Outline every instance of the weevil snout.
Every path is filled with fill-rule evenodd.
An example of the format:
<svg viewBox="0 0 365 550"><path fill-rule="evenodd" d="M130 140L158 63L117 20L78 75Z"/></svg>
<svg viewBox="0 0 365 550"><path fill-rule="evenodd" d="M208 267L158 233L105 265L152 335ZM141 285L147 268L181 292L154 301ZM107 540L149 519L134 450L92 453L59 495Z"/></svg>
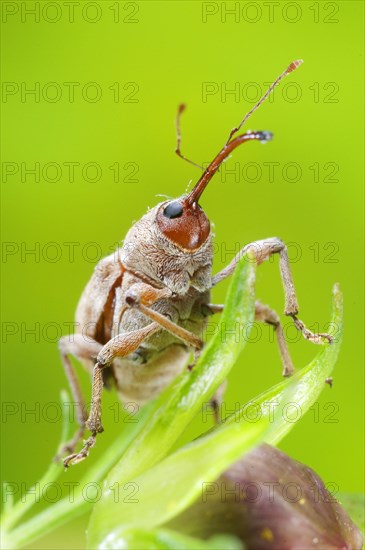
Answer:
<svg viewBox="0 0 365 550"><path fill-rule="evenodd" d="M197 249L203 245L210 233L210 224L209 220L198 202L211 179L223 161L240 142L245 141L256 140L265 143L273 139L273 134L268 131L261 131L257 132L247 132L244 136L240 136L226 145L204 172L190 193L187 195L177 199L163 203L160 207L157 214L156 221L161 232L166 237L180 248L191 251Z"/></svg>

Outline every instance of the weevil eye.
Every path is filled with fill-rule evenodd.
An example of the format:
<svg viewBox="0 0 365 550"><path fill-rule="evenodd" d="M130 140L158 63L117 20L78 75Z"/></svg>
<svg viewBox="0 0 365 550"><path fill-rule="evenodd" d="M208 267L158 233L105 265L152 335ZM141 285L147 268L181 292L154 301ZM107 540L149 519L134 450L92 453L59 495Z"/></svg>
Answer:
<svg viewBox="0 0 365 550"><path fill-rule="evenodd" d="M174 201L166 206L163 212L163 215L168 218L171 219L177 218L181 216L183 212L183 208L182 204L178 201Z"/></svg>

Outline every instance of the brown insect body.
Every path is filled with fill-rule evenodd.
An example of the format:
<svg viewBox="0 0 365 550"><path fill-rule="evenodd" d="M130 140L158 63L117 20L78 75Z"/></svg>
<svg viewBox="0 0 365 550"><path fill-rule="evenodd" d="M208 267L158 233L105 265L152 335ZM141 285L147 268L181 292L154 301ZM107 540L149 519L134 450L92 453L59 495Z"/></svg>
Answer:
<svg viewBox="0 0 365 550"><path fill-rule="evenodd" d="M251 249L259 264L273 254L280 255L280 268L285 296L285 315L289 315L305 338L315 343L332 340L327 334L314 334L297 318L298 306L285 243L276 237L250 243L219 273L212 275L212 237L209 220L198 203L201 195L221 164L239 145L255 140L266 143L272 139L272 133L265 131L248 132L234 137L248 118L263 102L282 78L299 66L301 62L293 62L275 81L257 104L231 132L225 145L202 174L192 191L178 199L166 201L157 205L131 227L119 251L99 262L81 297L76 314L78 332L72 337L63 337L60 341L61 358L78 410L79 429L73 438L62 447L60 454L72 452L64 461L65 466L83 460L95 442L97 434L103 430L101 422L101 397L106 375L111 375L122 400L142 404L154 398L186 367L192 351L197 356L203 345L202 338L208 315L221 312L224 306L210 304L210 289L232 274L242 254ZM268 323L274 327L283 365L283 373L286 377L294 371L278 315L266 305L255 302L255 320ZM93 375L92 402L90 413L86 418L84 403L74 369L69 358L70 354L76 356ZM185 106L181 106L178 112L177 127L177 155L188 161L180 152L180 116ZM74 452L77 444L83 436L86 427L92 432L79 453ZM215 407L218 401L212 397Z"/></svg>
<svg viewBox="0 0 365 550"><path fill-rule="evenodd" d="M210 231L201 246L193 250L184 250L172 242L161 230L158 223L158 214L170 201L157 205L131 227L124 241L123 247L99 263L79 302L76 314L76 321L79 334L85 334L85 327L89 327L86 335L103 345L118 334L133 332L146 326L151 322L143 313L126 305L126 293L143 290L150 286L157 289L166 288L171 291L171 297L159 299L150 307L201 339L209 310L207 306L210 298L212 259L212 245ZM164 329L144 340L137 350L125 358L116 357L109 366L121 397L124 401L142 404L156 396L186 366L191 350L186 343ZM92 370L95 362L91 359L84 359L87 370ZM95 296L99 298L96 303Z"/></svg>

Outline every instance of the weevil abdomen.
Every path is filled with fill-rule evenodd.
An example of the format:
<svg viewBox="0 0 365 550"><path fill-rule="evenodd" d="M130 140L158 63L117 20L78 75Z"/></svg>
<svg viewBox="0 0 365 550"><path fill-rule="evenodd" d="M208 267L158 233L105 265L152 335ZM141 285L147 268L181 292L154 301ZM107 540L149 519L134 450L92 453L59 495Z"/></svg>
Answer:
<svg viewBox="0 0 365 550"><path fill-rule="evenodd" d="M184 344L171 344L162 351L150 351L144 348L141 351L140 359L134 355L129 358L118 358L114 359L112 367L118 394L123 403L135 403L138 405L142 405L158 396L164 388L168 386L187 365L190 354Z"/></svg>

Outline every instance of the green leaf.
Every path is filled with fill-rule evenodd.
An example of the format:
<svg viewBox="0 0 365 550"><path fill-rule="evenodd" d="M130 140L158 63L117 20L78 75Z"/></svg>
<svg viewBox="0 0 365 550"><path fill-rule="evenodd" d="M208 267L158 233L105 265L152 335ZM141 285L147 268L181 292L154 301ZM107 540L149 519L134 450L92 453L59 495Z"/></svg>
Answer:
<svg viewBox="0 0 365 550"><path fill-rule="evenodd" d="M339 501L345 509L351 518L365 536L365 495L361 494L351 493L340 493L337 497Z"/></svg>
<svg viewBox="0 0 365 550"><path fill-rule="evenodd" d="M27 498L23 500L21 499L4 511L1 519L3 536L7 536L7 534L35 503L36 499ZM62 416L63 420L60 445L69 439L70 425L66 418L68 418L66 405L70 402L69 394L64 390L62 390L60 395L63 414ZM49 483L55 482L58 477L62 474L62 469L59 464L51 462L47 470L40 480L36 483L41 489ZM35 486L28 491L31 495L35 490Z"/></svg>
<svg viewBox="0 0 365 550"><path fill-rule="evenodd" d="M122 485L157 463L166 456L175 442L189 423L224 381L246 342L245 338L236 341L236 327L238 322L244 334L248 333L254 319L255 284L256 262L246 254L239 262L232 278L220 323L220 329L205 348L193 370L184 372L157 399L150 410L149 419L119 462L110 473L104 483L103 497L95 506L90 522L91 530L97 525L99 517L105 517L104 511L114 504L115 494L110 488L118 484Z"/></svg>
<svg viewBox="0 0 365 550"><path fill-rule="evenodd" d="M338 285L336 284L333 289L332 314L328 332L333 336L333 343L323 345L315 358L305 367L296 373L291 379L296 385L291 401L286 404L283 409L284 421L277 425L277 429L271 432L266 442L272 444L276 444L292 429L295 424L308 410L316 401L326 385L326 381L330 376L336 363L342 340L343 326L343 297ZM250 401L256 408L260 410L261 417L272 418L276 416L275 410L281 402L287 390L288 380L286 379ZM226 423L235 423L238 415L234 414L227 418ZM241 411L241 415L247 409L247 405Z"/></svg>
<svg viewBox="0 0 365 550"><path fill-rule="evenodd" d="M247 422L243 414L233 415L224 423L218 426L144 473L129 478L137 489L136 501L132 503L120 498L120 493L113 501L110 490L95 509L90 523L89 536L90 547L106 548L107 540L115 534L115 529L120 530L121 526L151 529L163 524L187 507L201 492L203 483L213 481L236 460L264 439L268 442L278 442L293 426L306 410L315 402L325 385L325 380L331 373L338 354L342 330L342 297L337 285L334 290L332 324L332 331L337 333L336 341L330 345L325 345L313 361L294 376L277 385L253 401L262 407L262 415L256 423ZM295 418L291 417L289 410L295 404ZM274 415L272 405L277 405ZM302 413L298 417L298 406ZM122 483L126 480L122 476Z"/></svg>
<svg viewBox="0 0 365 550"><path fill-rule="evenodd" d="M157 398L151 411L149 420L120 461L111 472L106 481L106 487L122 480L128 480L165 457L186 427L200 410L203 404L209 400L226 378L247 341L243 338L236 342L236 327L238 322L243 334L248 333L254 319L255 283L256 263L249 255L244 255L236 267L228 292L224 310L220 320L219 329L206 346L192 371L186 370Z"/></svg>
<svg viewBox="0 0 365 550"><path fill-rule="evenodd" d="M107 505L99 508L98 513L93 515L89 528L89 547L105 548L105 540L109 540L110 534L121 525L121 517L123 525L136 528L151 529L163 524L183 510L200 494L204 491L205 484L215 480L230 464L263 440L264 435L270 425L266 418L255 424L247 425L243 422L221 426L214 432L203 436L169 456L161 462L132 480L128 485L134 488L133 499L125 497L124 485L119 486L119 493L113 488L114 502L109 500Z"/></svg>
<svg viewBox="0 0 365 550"><path fill-rule="evenodd" d="M73 495L74 501L70 504L70 499L66 497L50 506L27 521L21 524L13 530L7 531L3 528L2 539L5 547L10 550L27 545L68 521L84 513L91 507L91 501L84 498L83 493L84 488L90 484L100 483L130 443L137 431L141 429L148 416L149 406L142 408L137 417L138 422L126 424L121 433L110 446L106 449L101 458L92 465L78 483ZM40 487L48 480L49 471L56 472L57 476L63 473L63 466L52 464L40 482ZM17 520L23 512L18 515L16 502L14 509L17 514ZM70 399L64 399L64 403L68 403ZM12 526L14 522L11 520L8 525ZM63 418L68 418L66 413ZM32 500L27 498L27 502ZM62 438L62 442L66 441Z"/></svg>
<svg viewBox="0 0 365 550"><path fill-rule="evenodd" d="M151 550L222 550L223 547L226 550L242 550L242 545L240 541L234 537L227 535L214 536L207 540L202 540L194 537L183 535L174 531L166 529L146 530L136 528L128 529L120 528L110 535L104 545L105 550L118 550L126 548L130 550L141 550L141 548Z"/></svg>
<svg viewBox="0 0 365 550"><path fill-rule="evenodd" d="M29 543L87 510L92 505L82 497L82 487L91 482L100 482L115 463L122 456L126 448L130 447L125 456L107 478L107 487L112 486L115 480L129 479L136 475L135 471L142 470L155 463L167 454L171 447L189 422L199 410L203 401L207 401L224 379L235 361L245 342L236 343L228 331L237 322L249 327L254 315L254 288L256 263L245 255L241 260L232 278L230 290L227 298L226 311L222 316L222 321L226 323L228 335L224 347L220 340L221 334L217 333L203 352L197 364L192 372L187 372L182 376L154 403L150 403L142 408L138 416L138 423L125 426L120 435L104 453L102 457L88 469L75 491L72 505L66 497L40 513L14 530L7 533L8 548L18 548ZM230 312L232 319L228 318Z"/></svg>

